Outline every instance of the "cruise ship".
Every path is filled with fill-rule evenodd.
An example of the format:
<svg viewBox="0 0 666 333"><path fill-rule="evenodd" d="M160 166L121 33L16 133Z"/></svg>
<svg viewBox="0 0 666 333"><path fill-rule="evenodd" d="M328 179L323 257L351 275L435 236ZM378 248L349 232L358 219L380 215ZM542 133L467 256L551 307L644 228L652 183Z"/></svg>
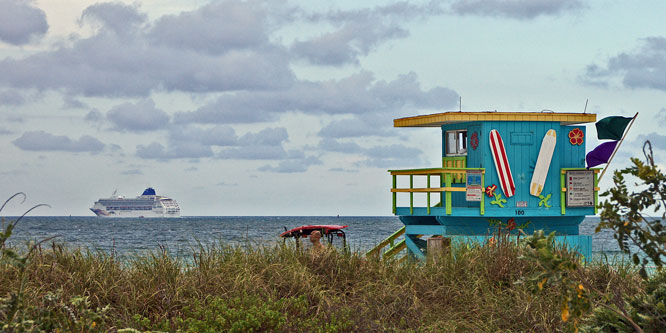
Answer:
<svg viewBox="0 0 666 333"><path fill-rule="evenodd" d="M136 218L163 217L180 217L180 209L178 203L174 200L168 197L156 195L155 189L148 187L141 195L134 198L126 198L123 196L116 196L115 193L109 198L103 198L96 201L91 209L92 212L101 217L132 217Z"/></svg>

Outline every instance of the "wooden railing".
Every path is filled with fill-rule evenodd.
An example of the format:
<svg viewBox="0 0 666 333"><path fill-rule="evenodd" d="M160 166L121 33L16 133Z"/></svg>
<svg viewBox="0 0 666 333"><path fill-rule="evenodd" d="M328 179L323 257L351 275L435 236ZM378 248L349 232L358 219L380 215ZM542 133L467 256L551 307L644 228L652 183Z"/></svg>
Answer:
<svg viewBox="0 0 666 333"><path fill-rule="evenodd" d="M414 202L414 193L427 193L427 214L430 215L431 205L430 193L440 193L440 204L445 207L446 214L450 215L452 211L452 207L451 192L463 192L467 191L467 187L452 187L452 180L454 176L461 178L467 178L465 176L468 171L481 171L481 184L482 192L484 187L485 168L428 168L423 169L389 170L393 178L393 184L391 190L392 194L392 203L393 214L396 214L397 206L397 193L404 192L410 194L410 214L413 214ZM414 176L427 176L427 184L425 188L414 188ZM409 188L397 188L397 176L410 176ZM431 187L431 176L439 176L439 186L435 187ZM485 197L482 193L480 204L480 214L483 215L485 211L484 206ZM440 186L444 183L444 187Z"/></svg>

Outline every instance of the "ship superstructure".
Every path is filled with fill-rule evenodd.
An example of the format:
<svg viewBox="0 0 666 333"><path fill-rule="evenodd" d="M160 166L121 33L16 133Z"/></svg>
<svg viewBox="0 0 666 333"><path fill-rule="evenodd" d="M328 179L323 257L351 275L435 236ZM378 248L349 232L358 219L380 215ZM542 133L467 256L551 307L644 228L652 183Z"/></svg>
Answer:
<svg viewBox="0 0 666 333"><path fill-rule="evenodd" d="M180 217L180 209L178 204L175 200L165 196L158 196L153 188L147 188L141 195L134 198L126 198L123 196L116 196L115 194L108 198L102 198L95 202L92 208L90 208L92 212L101 217L160 217Z"/></svg>

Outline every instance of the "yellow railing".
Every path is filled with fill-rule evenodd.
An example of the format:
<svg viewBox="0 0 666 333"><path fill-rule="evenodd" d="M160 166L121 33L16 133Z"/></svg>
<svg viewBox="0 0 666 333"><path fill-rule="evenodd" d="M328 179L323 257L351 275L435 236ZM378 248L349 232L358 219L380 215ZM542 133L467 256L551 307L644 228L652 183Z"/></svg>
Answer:
<svg viewBox="0 0 666 333"><path fill-rule="evenodd" d="M410 214L413 214L414 202L414 193L427 193L427 213L429 216L431 210L430 193L440 193L440 204L444 206L447 215L450 215L452 210L451 192L463 192L467 191L467 187L451 187L453 178L463 178L468 171L481 171L481 188L484 188L485 168L428 168L426 169L389 170L393 178L393 185L391 189L393 205L392 203L393 214L396 214L397 206L397 193L404 192L410 194ZM427 176L427 184L425 188L414 188L414 176ZM397 176L410 176L409 188L397 188ZM440 176L439 187L431 187L431 176ZM484 197L482 194L480 204L480 214L484 216ZM441 187L442 183L446 186Z"/></svg>

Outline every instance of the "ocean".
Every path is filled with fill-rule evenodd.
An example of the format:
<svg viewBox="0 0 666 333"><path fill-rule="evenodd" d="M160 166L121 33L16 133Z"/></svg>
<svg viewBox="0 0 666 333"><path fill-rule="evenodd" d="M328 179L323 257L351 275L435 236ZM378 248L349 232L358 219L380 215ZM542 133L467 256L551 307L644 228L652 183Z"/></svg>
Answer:
<svg viewBox="0 0 666 333"><path fill-rule="evenodd" d="M217 243L241 246L271 245L282 241L278 236L282 231L303 225L331 224L346 225L347 242L352 251L366 251L403 226L396 216L376 217L349 217L307 216L289 217L285 216L191 217L169 218L124 218L120 219L76 216L64 216L36 217L26 216L18 223L10 240L10 244L21 245L30 240L39 240L56 235L55 242L64 242L67 246L86 248L117 253L123 257L148 251L154 251L164 248L171 254L177 256L188 256L200 246ZM593 233L599 221L599 217L588 217L580 226L580 234L593 236L593 254L612 257L619 254L617 242L609 230ZM5 221L14 221L17 217L4 217Z"/></svg>

